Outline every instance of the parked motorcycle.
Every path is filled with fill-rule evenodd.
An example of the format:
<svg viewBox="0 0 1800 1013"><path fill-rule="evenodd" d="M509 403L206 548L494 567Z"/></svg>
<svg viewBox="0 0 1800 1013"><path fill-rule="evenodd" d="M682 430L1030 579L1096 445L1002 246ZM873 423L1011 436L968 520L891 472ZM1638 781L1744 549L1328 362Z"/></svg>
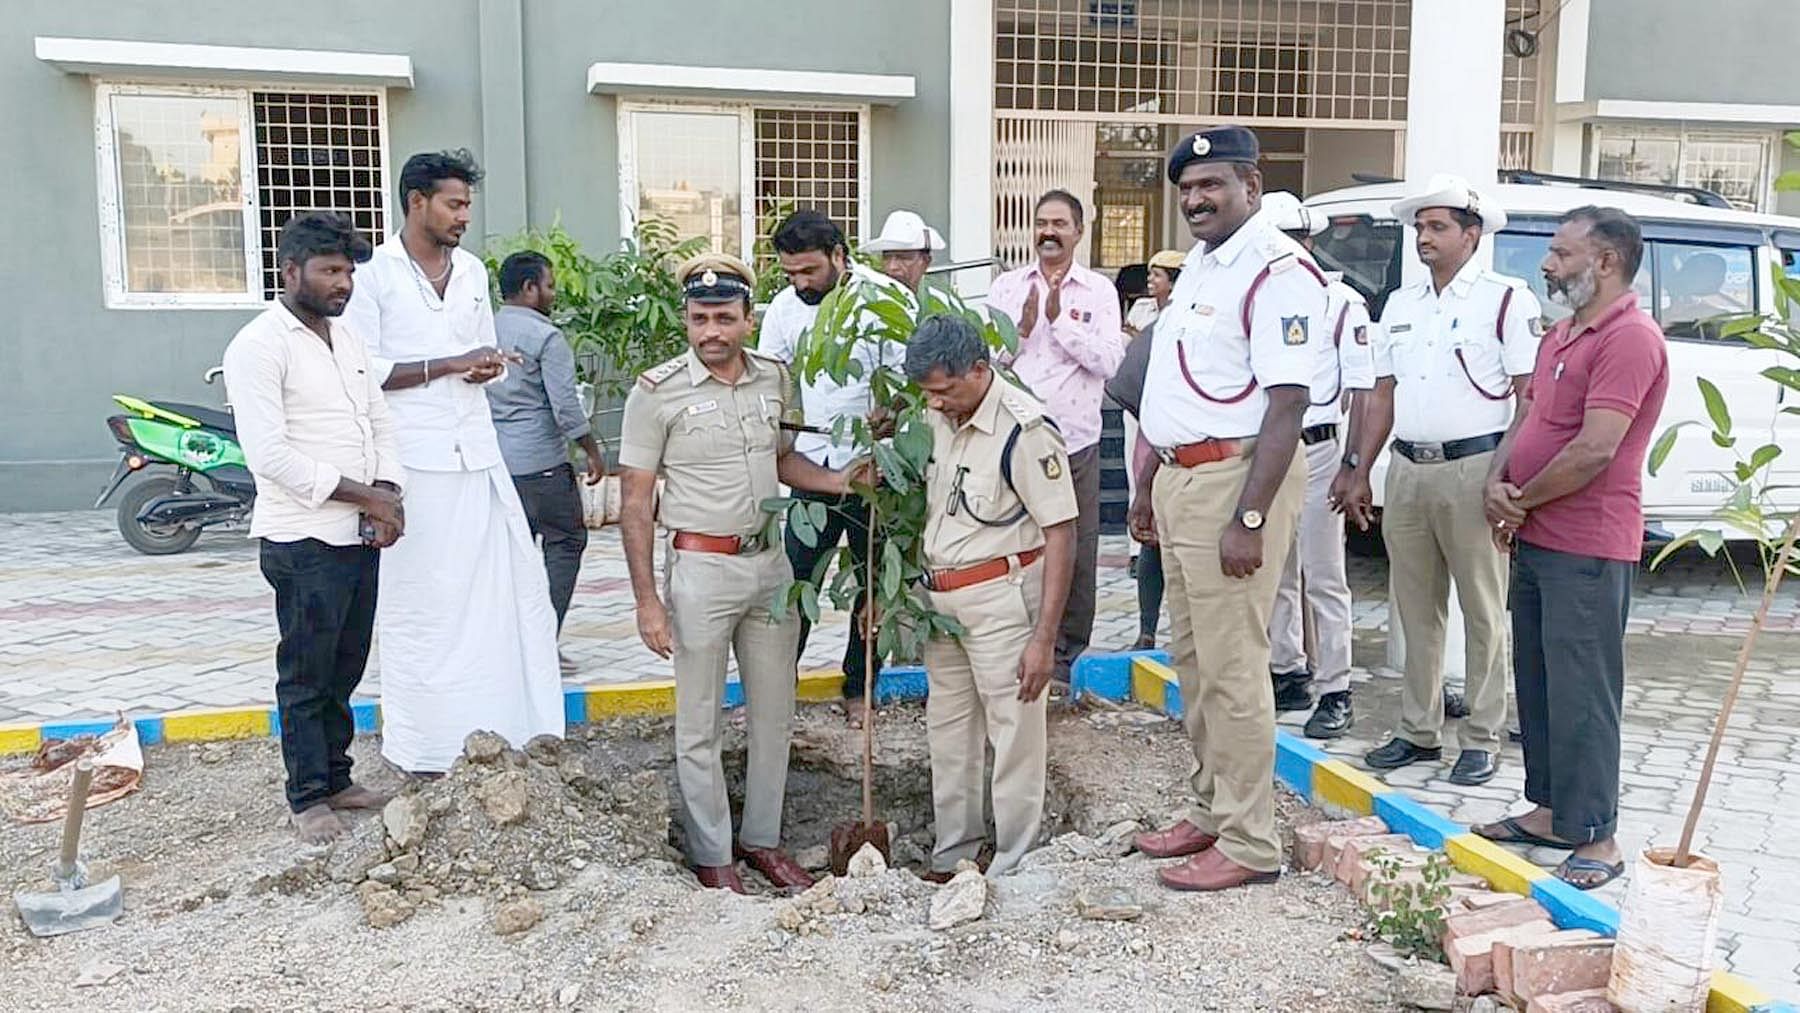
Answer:
<svg viewBox="0 0 1800 1013"><path fill-rule="evenodd" d="M121 461L94 508L103 506L131 475L152 468L158 471L131 486L118 502L117 523L122 537L137 551L151 555L177 554L191 548L204 528L241 526L248 520L255 497L254 482L235 434L235 420L229 411L172 401L153 401L116 393L112 399L128 413L109 417L106 423L121 446ZM206 372L205 381L211 385L223 372L218 366Z"/></svg>

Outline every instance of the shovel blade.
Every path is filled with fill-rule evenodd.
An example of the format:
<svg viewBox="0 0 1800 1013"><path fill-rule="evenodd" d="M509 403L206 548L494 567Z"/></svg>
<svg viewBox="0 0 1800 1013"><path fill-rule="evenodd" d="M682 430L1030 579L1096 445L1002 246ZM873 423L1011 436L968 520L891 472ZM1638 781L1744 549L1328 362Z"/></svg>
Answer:
<svg viewBox="0 0 1800 1013"><path fill-rule="evenodd" d="M79 889L66 889L53 892L19 892L13 897L19 913L28 930L38 937L58 936L109 925L123 913L121 878L115 876L105 881Z"/></svg>
<svg viewBox="0 0 1800 1013"><path fill-rule="evenodd" d="M881 822L866 824L857 821L832 828L829 841L829 860L833 875L841 877L846 875L849 861L866 844L873 844L885 861L891 861L891 851L887 823Z"/></svg>

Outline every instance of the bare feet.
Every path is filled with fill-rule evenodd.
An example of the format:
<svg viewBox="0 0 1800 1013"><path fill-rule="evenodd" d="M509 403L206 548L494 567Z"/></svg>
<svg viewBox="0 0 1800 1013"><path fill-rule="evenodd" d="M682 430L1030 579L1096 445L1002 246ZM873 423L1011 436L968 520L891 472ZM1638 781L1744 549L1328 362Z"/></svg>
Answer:
<svg viewBox="0 0 1800 1013"><path fill-rule="evenodd" d="M869 711L861 700L845 701L846 721L851 729L861 729L866 721Z"/></svg>
<svg viewBox="0 0 1800 1013"><path fill-rule="evenodd" d="M325 803L334 810L348 810L377 809L386 805L390 797L373 791L361 785L354 785L327 798Z"/></svg>
<svg viewBox="0 0 1800 1013"><path fill-rule="evenodd" d="M325 803L318 803L292 816L297 836L302 843L310 845L327 844L342 834L345 828L331 807Z"/></svg>

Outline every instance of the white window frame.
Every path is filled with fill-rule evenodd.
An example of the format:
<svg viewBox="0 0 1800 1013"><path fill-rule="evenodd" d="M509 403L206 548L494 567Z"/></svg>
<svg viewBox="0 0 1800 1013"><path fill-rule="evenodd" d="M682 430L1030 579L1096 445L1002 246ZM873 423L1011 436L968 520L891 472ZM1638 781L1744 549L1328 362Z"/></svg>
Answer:
<svg viewBox="0 0 1800 1013"><path fill-rule="evenodd" d="M1590 138L1586 160L1587 175L1598 178L1599 173L1600 143L1610 130L1616 136L1625 131L1642 136L1675 141L1677 145L1677 184L1681 183L1688 145L1715 139L1734 141L1759 140L1763 148L1763 167L1755 186L1757 212L1771 211L1775 195L1773 185L1775 176L1779 174L1783 132L1724 124L1700 124L1685 122L1649 122L1617 119L1595 121L1589 124Z"/></svg>
<svg viewBox="0 0 1800 1013"><path fill-rule="evenodd" d="M749 261L755 246L757 223L755 183L755 111L768 110L857 112L858 118L857 216L859 237L870 237L870 105L866 103L814 103L785 101L695 102L622 97L617 103L617 130L619 141L620 246L635 239L638 223L638 186L635 114L642 112L735 115L739 123L740 247Z"/></svg>
<svg viewBox="0 0 1800 1013"><path fill-rule="evenodd" d="M104 304L107 309L264 309L271 303L263 298L260 182L258 171L254 92L371 94L377 99L380 166L380 204L384 226L392 226L392 173L386 88L288 82L260 84L191 82L171 83L103 79L95 81L96 180L102 262ZM119 169L112 99L116 95L152 95L234 99L239 103L245 268L245 291L241 293L134 293L127 290Z"/></svg>

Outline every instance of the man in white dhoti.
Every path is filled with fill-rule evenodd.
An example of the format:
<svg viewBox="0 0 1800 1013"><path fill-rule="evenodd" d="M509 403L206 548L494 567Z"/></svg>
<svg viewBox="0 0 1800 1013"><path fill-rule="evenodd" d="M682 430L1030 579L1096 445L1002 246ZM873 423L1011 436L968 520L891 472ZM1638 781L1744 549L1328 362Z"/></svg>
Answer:
<svg viewBox="0 0 1800 1013"><path fill-rule="evenodd" d="M538 734L562 735L564 724L555 617L540 556L501 453L482 384L501 375L506 363L497 347L488 278L481 260L459 247L481 172L467 150L413 155L399 174L404 224L361 269L346 317L366 340L393 415L407 493L407 538L383 555L376 626L383 715L383 756L403 769L418 774L445 772L459 754L466 734L479 729L495 731L517 747Z"/></svg>

